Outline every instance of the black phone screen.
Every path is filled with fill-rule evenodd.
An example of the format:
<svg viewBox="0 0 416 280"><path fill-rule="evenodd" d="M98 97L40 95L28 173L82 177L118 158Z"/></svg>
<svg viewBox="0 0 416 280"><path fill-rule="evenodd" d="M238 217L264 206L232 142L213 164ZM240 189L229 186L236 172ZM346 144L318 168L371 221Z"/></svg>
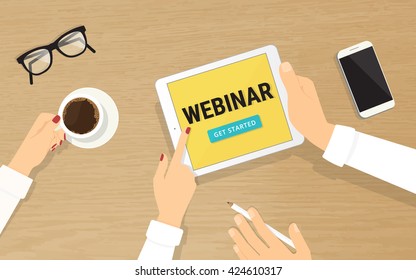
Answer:
<svg viewBox="0 0 416 280"><path fill-rule="evenodd" d="M374 51L373 47L370 47L340 59L340 62L351 90L358 108L360 112L361 112L376 106L392 100L392 96Z"/></svg>

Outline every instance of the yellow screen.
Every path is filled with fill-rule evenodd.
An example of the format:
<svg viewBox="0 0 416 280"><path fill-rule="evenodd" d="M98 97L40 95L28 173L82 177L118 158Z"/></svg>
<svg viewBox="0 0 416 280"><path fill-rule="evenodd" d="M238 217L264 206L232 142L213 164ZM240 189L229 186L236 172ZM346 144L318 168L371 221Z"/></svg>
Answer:
<svg viewBox="0 0 416 280"><path fill-rule="evenodd" d="M189 126L191 130L188 140L187 147L191 162L194 170L205 167L292 140L292 138L266 54L262 54L248 59L169 83L168 87L180 125L182 130Z"/></svg>

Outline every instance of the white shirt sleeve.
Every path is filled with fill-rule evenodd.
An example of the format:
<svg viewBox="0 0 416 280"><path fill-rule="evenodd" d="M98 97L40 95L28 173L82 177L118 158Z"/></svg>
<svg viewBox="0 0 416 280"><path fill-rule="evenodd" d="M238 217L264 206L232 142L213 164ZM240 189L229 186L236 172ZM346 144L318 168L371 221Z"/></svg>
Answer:
<svg viewBox="0 0 416 280"><path fill-rule="evenodd" d="M172 260L175 248L175 247L179 245L181 241L183 233L182 229L169 225L153 220L152 220L149 225L146 235L147 238L138 259L142 261L165 261Z"/></svg>
<svg viewBox="0 0 416 280"><path fill-rule="evenodd" d="M345 164L361 171L416 194L416 149L408 147L355 131L354 129L346 126L336 125L333 133L323 156L324 158L332 163L341 167Z"/></svg>
<svg viewBox="0 0 416 280"><path fill-rule="evenodd" d="M1 234L13 213L20 200L24 199L33 181L33 180L8 167L4 165L0 167L0 234Z"/></svg>

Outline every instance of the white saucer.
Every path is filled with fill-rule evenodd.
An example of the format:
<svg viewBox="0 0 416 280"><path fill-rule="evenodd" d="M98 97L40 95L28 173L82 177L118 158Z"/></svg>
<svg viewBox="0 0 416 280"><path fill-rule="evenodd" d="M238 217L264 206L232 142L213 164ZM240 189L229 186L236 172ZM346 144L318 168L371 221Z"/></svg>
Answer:
<svg viewBox="0 0 416 280"><path fill-rule="evenodd" d="M116 131L118 126L119 118L118 110L116 105L112 98L108 94L101 90L94 88L81 88L76 90L69 95L81 93L83 92L95 98L99 102L103 109L103 122L101 126L100 130L90 137L83 139L78 139L67 135L67 141L76 146L81 148L90 149L99 147L105 144L112 138Z"/></svg>

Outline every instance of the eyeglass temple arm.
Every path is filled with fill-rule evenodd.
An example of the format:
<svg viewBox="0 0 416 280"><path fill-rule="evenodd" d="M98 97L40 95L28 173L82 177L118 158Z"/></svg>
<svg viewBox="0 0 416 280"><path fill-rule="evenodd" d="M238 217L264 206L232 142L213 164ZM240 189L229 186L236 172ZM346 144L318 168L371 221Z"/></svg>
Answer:
<svg viewBox="0 0 416 280"><path fill-rule="evenodd" d="M33 79L32 68L32 64L33 64L38 61L43 57L45 56L45 51L44 51L26 56L26 58L31 58L35 56L37 56L32 60L30 61L28 66L29 68L29 74L30 84L33 85Z"/></svg>
<svg viewBox="0 0 416 280"><path fill-rule="evenodd" d="M95 49L93 48L87 43L87 45L86 45L89 50L94 53L96 53Z"/></svg>
<svg viewBox="0 0 416 280"><path fill-rule="evenodd" d="M29 72L29 75L30 85L33 85L33 77L32 73Z"/></svg>

